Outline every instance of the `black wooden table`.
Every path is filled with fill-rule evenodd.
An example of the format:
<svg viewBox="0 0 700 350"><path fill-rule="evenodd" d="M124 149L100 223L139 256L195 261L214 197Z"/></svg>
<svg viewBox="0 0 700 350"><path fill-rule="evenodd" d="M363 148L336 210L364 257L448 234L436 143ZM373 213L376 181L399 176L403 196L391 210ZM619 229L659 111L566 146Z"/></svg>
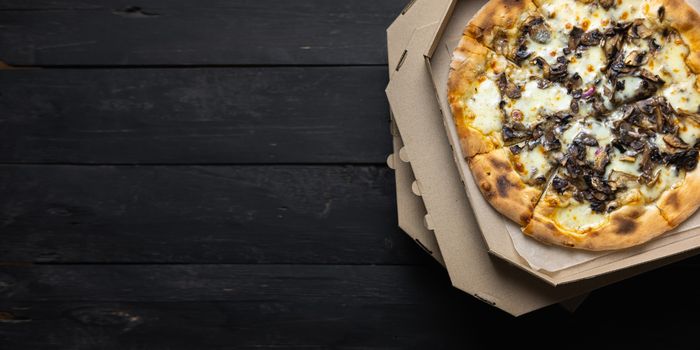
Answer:
<svg viewBox="0 0 700 350"><path fill-rule="evenodd" d="M517 320L452 288L445 272L396 227L394 175L383 163L391 149L384 89L387 82L385 29L404 5L405 0L257 0L253 1L117 0L0 0L0 200L0 349L190 349L224 347L247 348L436 348L496 344L512 340L587 348L600 343L596 334L617 335L610 345L689 344L697 339L699 300L698 259L691 259L595 292L573 316L556 305Z"/></svg>

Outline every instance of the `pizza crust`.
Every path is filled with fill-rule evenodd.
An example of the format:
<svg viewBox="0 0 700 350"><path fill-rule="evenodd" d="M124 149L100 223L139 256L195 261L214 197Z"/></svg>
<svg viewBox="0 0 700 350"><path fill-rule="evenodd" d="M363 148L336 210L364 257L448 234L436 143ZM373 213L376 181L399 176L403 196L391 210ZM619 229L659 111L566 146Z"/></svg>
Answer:
<svg viewBox="0 0 700 350"><path fill-rule="evenodd" d="M491 0L481 8L467 25L464 34L475 39L496 52L502 54L506 53L496 42L501 39L511 39L519 27L519 23L523 21L531 13L536 12L536 5L530 0Z"/></svg>
<svg viewBox="0 0 700 350"><path fill-rule="evenodd" d="M576 232L562 227L551 217L556 209L555 205L538 205L530 222L523 229L524 233L542 242L575 248L595 251L623 249L646 242L674 228L666 221L657 207L653 205L635 204L628 204L609 214L604 223L597 227L580 232Z"/></svg>
<svg viewBox="0 0 700 350"><path fill-rule="evenodd" d="M476 183L484 197L488 200L495 209L508 218L522 225L526 224L531 218L535 205L544 189L526 184L515 170L506 149L498 149L491 152L474 156L469 162L470 167Z"/></svg>
<svg viewBox="0 0 700 350"><path fill-rule="evenodd" d="M684 179L675 187L664 192L659 198L656 203L657 207L660 209L661 213L671 226L675 227L684 221L700 207L700 165L693 170L687 173Z"/></svg>
<svg viewBox="0 0 700 350"><path fill-rule="evenodd" d="M454 53L448 80L448 98L452 113L459 137L462 150L465 157L469 158L477 154L486 153L500 147L500 140L492 135L485 135L469 125L468 121L473 119L474 111L470 111L464 102L475 93L480 79L484 77L487 67L488 49L475 40L464 35Z"/></svg>
<svg viewBox="0 0 700 350"><path fill-rule="evenodd" d="M677 30L686 44L689 48L690 52L686 59L686 63L694 74L700 73L700 14L690 5L684 0L652 0L650 8L657 9L661 6L664 6L665 14L662 24L669 25ZM658 19L657 13L650 13L649 17Z"/></svg>

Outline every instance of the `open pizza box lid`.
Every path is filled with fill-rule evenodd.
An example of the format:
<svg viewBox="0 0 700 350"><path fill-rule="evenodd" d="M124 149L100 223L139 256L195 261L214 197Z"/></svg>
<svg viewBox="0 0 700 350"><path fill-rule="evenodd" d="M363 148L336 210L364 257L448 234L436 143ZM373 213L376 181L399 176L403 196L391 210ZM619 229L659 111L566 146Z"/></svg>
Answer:
<svg viewBox="0 0 700 350"><path fill-rule="evenodd" d="M519 231L517 236L509 226L509 221L499 214L483 197L477 187L462 153L459 143L447 100L447 81L452 51L457 44L467 23L486 0L475 0L467 1L451 0L446 8L443 16L436 24L424 52L424 63L427 67L434 90L432 94L437 96L450 146L450 150L462 180L462 190L466 192L473 210L478 213L476 223L480 228L487 248L490 253L512 264L554 286L585 280L598 276L600 281L607 279L603 275L608 274L680 254L691 255L700 247L700 217L697 213L670 233L641 246L613 252L591 253L547 246L524 237ZM570 264L557 269L543 269L528 258L551 254L554 260L571 258ZM409 144L408 138L399 121L405 143ZM421 176L414 161L414 169L420 180ZM393 85L399 86L400 81L392 81ZM394 101L398 101L398 96L393 96ZM399 120L398 111L393 110Z"/></svg>
<svg viewBox="0 0 700 350"><path fill-rule="evenodd" d="M522 261L496 258L494 248L484 240L480 230L490 233L494 230L481 225L484 210L493 210L487 205L477 209L479 221L475 216L464 189L453 151L447 138L434 84L426 60L433 52L455 9L456 1L446 0L417 0L389 29L389 69L394 71L386 91L394 118L404 144L400 157L392 156L389 161L396 167L396 157L408 161L416 179L414 187L421 196L428 214L426 219L433 231L453 285L457 288L513 315L520 315L556 303L568 300L574 305L582 300L579 296L597 288L689 256L693 252L663 254L666 258L647 259L619 268L610 267L606 274L599 273L588 276L602 275L595 278L582 277L573 279L557 287L552 286L560 283L531 277L534 273ZM413 25L403 21L402 16L413 16ZM505 251L509 244L513 254L512 243L502 239Z"/></svg>

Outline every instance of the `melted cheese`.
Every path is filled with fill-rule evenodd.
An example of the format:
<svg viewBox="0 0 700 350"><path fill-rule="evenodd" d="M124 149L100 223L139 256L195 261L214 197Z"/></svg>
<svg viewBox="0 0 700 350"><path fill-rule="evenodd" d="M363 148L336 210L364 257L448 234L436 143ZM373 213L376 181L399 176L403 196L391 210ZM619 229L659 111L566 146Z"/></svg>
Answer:
<svg viewBox="0 0 700 350"><path fill-rule="evenodd" d="M646 65L646 68L658 75L668 83L681 82L688 78L691 74L685 63L685 59L689 52L688 47L679 39L671 39L661 43L662 47L649 61Z"/></svg>
<svg viewBox="0 0 700 350"><path fill-rule="evenodd" d="M583 132L593 136L598 142L598 146L586 147L586 159L591 161L595 160L595 154L599 149L603 149L612 141L613 137L609 127L599 121L591 119L592 120L582 120L575 123L562 134L562 148L565 149L572 143L574 138L579 134Z"/></svg>
<svg viewBox="0 0 700 350"><path fill-rule="evenodd" d="M556 57L564 55L563 50L568 44L567 40L568 36L558 31L553 30L549 42L543 44L535 41L528 37L526 44L528 51L532 52L531 58L539 56L543 58L551 65L556 63Z"/></svg>
<svg viewBox="0 0 700 350"><path fill-rule="evenodd" d="M605 177L607 179L613 170L635 176L641 176L640 167L641 157L636 157L634 162L626 161L621 159L622 155L619 151L615 150L613 155L610 158L610 162L606 168Z"/></svg>
<svg viewBox="0 0 700 350"><path fill-rule="evenodd" d="M508 61L504 56L498 55L492 54L494 55L489 55L489 61L491 64L486 74L487 78L495 81L501 74L509 69L513 64Z"/></svg>
<svg viewBox="0 0 700 350"><path fill-rule="evenodd" d="M599 45L594 47L591 47L582 52L582 57L580 58L572 57L568 67L568 71L569 75L577 73L581 76L584 87L593 85L594 82L602 76L601 69L606 66L606 58L603 50Z"/></svg>
<svg viewBox="0 0 700 350"><path fill-rule="evenodd" d="M566 0L546 0L540 5L540 10L547 19L553 28L560 28L569 32L574 25L587 31L597 29L602 30L610 25L610 18L603 8L584 3L580 1Z"/></svg>
<svg viewBox="0 0 700 350"><path fill-rule="evenodd" d="M656 146L659 150L659 151L669 153L673 152L673 150L667 145L665 141L663 141L663 136L665 136L661 134L657 134L653 141L651 141L652 144Z"/></svg>
<svg viewBox="0 0 700 350"><path fill-rule="evenodd" d="M572 97L566 93L566 89L558 85L553 85L545 89L537 88L537 81L530 81L524 87L520 98L505 107L509 114L515 109L520 110L523 114L523 123L527 125L531 125L540 121L542 114L551 114L560 111L569 110Z"/></svg>
<svg viewBox="0 0 700 350"><path fill-rule="evenodd" d="M663 192L669 189L674 188L684 179L686 173L678 172L675 168L665 167L661 167L657 170L658 176L654 183L645 185L640 187L640 190L646 201L649 202L656 200Z"/></svg>
<svg viewBox="0 0 700 350"><path fill-rule="evenodd" d="M700 126L690 121L685 121L680 127L678 136L686 143L692 146L697 142L700 137Z"/></svg>
<svg viewBox="0 0 700 350"><path fill-rule="evenodd" d="M571 204L565 207L557 209L554 216L554 220L565 229L577 231L598 227L606 221L606 216L603 214L595 212L590 208L590 204L572 201Z"/></svg>
<svg viewBox="0 0 700 350"><path fill-rule="evenodd" d="M689 112L694 113L698 112L700 105L700 94L695 87L695 79L688 79L683 81L680 81L663 89L662 94L675 109L680 109Z"/></svg>
<svg viewBox="0 0 700 350"><path fill-rule="evenodd" d="M541 145L531 150L525 148L519 153L513 156L517 163L521 163L522 167L516 167L516 169L523 179L527 182L541 176L547 176L552 167L546 157L545 152Z"/></svg>
<svg viewBox="0 0 700 350"><path fill-rule="evenodd" d="M616 101L621 101L623 102L631 100L635 96L638 89L639 89L643 79L638 77L630 76L626 76L618 79L624 83L624 89L615 91L616 97Z"/></svg>
<svg viewBox="0 0 700 350"><path fill-rule="evenodd" d="M499 105L501 98L500 92L497 86L492 80L486 79L478 86L476 93L467 100L466 104L475 116L469 125L486 135L495 132L500 132L502 128L502 114Z"/></svg>

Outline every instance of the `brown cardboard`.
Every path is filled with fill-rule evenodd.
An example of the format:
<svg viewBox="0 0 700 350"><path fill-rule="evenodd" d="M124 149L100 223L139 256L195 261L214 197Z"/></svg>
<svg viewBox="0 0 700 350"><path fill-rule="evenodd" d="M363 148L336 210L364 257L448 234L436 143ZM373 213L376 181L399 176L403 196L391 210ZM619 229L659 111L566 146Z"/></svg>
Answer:
<svg viewBox="0 0 700 350"><path fill-rule="evenodd" d="M414 192L413 187L417 186L415 178L409 162L401 160L398 155L403 147L403 142L396 128L392 127L393 141L393 145L394 153L389 155L387 162L388 166L395 170L398 219L398 225L403 230L424 250L444 266L444 262L434 234L425 223L426 221L427 211L421 197Z"/></svg>
<svg viewBox="0 0 700 350"><path fill-rule="evenodd" d="M388 156L386 165L395 170L398 222L399 227L424 250L444 266L444 262L433 232L426 225L429 221L429 217L419 193L419 188L409 162L400 159L399 155L403 146L403 142L392 116L390 125L390 129L393 141L393 153ZM389 76L392 76L411 35L423 16L417 16L418 13L427 14L438 7L425 5L430 2L426 0L419 1L415 0L409 3L387 31L387 44L389 64ZM438 12L432 18L438 18ZM417 2L421 3L414 7ZM410 9L415 10L409 13Z"/></svg>
<svg viewBox="0 0 700 350"><path fill-rule="evenodd" d="M490 256L476 227L476 222L465 195L445 133L431 78L422 54L430 44L432 36L439 29L439 23L417 29L407 48L400 71L395 72L387 89L387 95L405 144L403 156L410 159L416 176L420 182L420 191L427 209L431 214L435 234L452 282L454 286L514 315L519 315L581 294L599 287L681 258L687 255L682 255L653 264L646 264L591 280L570 284L556 288L534 278L499 259ZM566 302L575 307L581 299Z"/></svg>
<svg viewBox="0 0 700 350"><path fill-rule="evenodd" d="M700 228L665 236L639 247L611 253L569 268L555 272L545 272L532 269L522 257L516 252L509 236L505 229L505 219L492 208L481 195L475 184L459 147L453 147L459 143L446 98L446 83L452 49L459 38L465 25L472 16L486 1L482 0L466 1L453 0L452 11L447 11L444 19L439 25L444 31L437 32L431 43L426 46L427 67L431 73L434 88L444 115L443 121L453 150L454 158L472 207L478 213L477 222L482 232L489 232L484 237L489 252L553 285L559 285L590 278L637 265L690 251L700 246Z"/></svg>

